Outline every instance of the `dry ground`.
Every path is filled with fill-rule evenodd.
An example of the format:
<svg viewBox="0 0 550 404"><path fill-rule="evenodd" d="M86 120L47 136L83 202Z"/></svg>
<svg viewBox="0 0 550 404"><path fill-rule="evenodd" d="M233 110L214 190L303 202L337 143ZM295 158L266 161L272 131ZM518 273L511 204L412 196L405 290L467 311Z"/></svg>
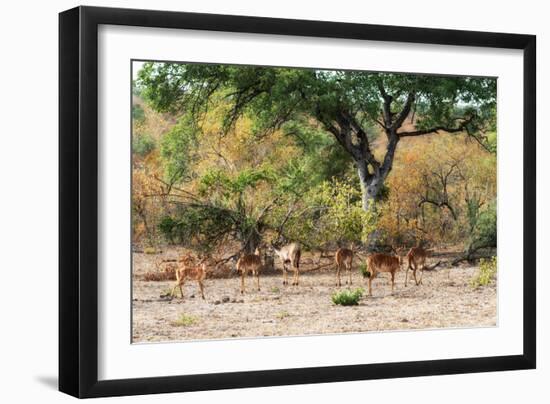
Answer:
<svg viewBox="0 0 550 404"><path fill-rule="evenodd" d="M306 272L313 265L310 258L305 258L299 286L283 286L281 274L261 276L261 291L256 291L251 276L246 279L247 292L242 297L239 290L240 279L235 276L229 279L205 279L205 290L206 300L201 300L196 281L187 282L184 288L185 300L161 298L173 285L171 281L151 282L141 280L143 273L154 269L154 256L134 252L133 307L133 341L137 342L246 337L304 335L334 333L457 327L476 327L495 326L497 319L497 289L495 285L474 289L468 284L479 268L467 265L424 272L423 285L417 286L412 282L404 288L405 268L396 275L396 290L392 296L388 274L382 274L373 281L373 297L364 297L358 306L343 307L334 305L330 297L332 293L347 286L335 287L335 268ZM366 287L366 283L355 268L353 274L353 287ZM183 315L185 322L176 323Z"/></svg>

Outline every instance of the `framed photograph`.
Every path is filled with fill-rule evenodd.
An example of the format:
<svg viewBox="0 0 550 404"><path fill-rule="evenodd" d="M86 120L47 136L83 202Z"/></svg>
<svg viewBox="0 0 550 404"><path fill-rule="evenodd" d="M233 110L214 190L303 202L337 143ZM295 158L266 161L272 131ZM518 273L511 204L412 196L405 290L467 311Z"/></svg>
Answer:
<svg viewBox="0 0 550 404"><path fill-rule="evenodd" d="M59 14L60 255L59 280L59 390L79 398L527 369L536 367L535 94L536 39L527 35L142 10L79 7Z"/></svg>

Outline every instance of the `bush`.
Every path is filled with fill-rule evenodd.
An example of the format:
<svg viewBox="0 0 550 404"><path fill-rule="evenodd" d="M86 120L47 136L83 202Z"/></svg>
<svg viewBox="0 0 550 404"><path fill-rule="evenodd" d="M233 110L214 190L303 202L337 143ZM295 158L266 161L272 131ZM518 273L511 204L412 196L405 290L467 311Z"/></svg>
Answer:
<svg viewBox="0 0 550 404"><path fill-rule="evenodd" d="M299 216L295 222L289 221L285 230L290 236L301 240L306 244L317 246L327 246L333 244L359 244L366 241L371 233L376 229L377 214L375 208L365 211L362 206L360 186L350 179L340 179L334 178L330 181L325 181L310 190L303 197L304 204L312 208L306 210L306 214Z"/></svg>
<svg viewBox="0 0 550 404"><path fill-rule="evenodd" d="M166 216L162 217L158 226L162 236L171 243L177 242L203 252L209 252L223 241L224 237L234 231L235 221L235 217L228 214L228 210L222 207L212 206L199 206L195 207L186 207L180 208L174 217L170 216ZM242 231L242 234L249 234L249 232Z"/></svg>
<svg viewBox="0 0 550 404"><path fill-rule="evenodd" d="M132 118L137 122L143 122L145 119L145 113L143 109L140 105L134 104L132 107Z"/></svg>
<svg viewBox="0 0 550 404"><path fill-rule="evenodd" d="M180 316L176 321L172 322L172 325L177 326L183 326L183 327L192 325L196 323L197 322L197 318L193 316L187 315L184 313L180 315Z"/></svg>
<svg viewBox="0 0 550 404"><path fill-rule="evenodd" d="M143 251L146 254L156 254L157 252L155 248L150 246L146 247L145 247Z"/></svg>
<svg viewBox="0 0 550 404"><path fill-rule="evenodd" d="M143 157L145 156L155 149L155 141L150 135L146 134L140 134L135 136L134 137L132 147L133 152L137 155Z"/></svg>
<svg viewBox="0 0 550 404"><path fill-rule="evenodd" d="M158 225L158 227L163 236L172 243L174 243L174 233L173 235L174 230L177 226L178 222L175 220L170 216L166 216L162 217Z"/></svg>
<svg viewBox="0 0 550 404"><path fill-rule="evenodd" d="M358 305L358 303L363 294L364 290L362 288L358 288L353 291L349 290L342 291L333 293L332 297L332 302L337 305L348 306L354 305Z"/></svg>
<svg viewBox="0 0 550 404"><path fill-rule="evenodd" d="M479 263L479 271L477 275L472 278L470 282L472 287L476 288L481 286L485 286L489 285L496 275L497 271L497 257L493 257L489 260L481 259Z"/></svg>
<svg viewBox="0 0 550 404"><path fill-rule="evenodd" d="M371 275L370 271L369 271L366 263L361 263L358 268L360 274L365 278L369 278Z"/></svg>
<svg viewBox="0 0 550 404"><path fill-rule="evenodd" d="M482 248L495 247L497 246L497 220L496 203L493 202L483 211L479 215L477 219L471 236L471 240L468 249L469 253L472 253L477 250Z"/></svg>

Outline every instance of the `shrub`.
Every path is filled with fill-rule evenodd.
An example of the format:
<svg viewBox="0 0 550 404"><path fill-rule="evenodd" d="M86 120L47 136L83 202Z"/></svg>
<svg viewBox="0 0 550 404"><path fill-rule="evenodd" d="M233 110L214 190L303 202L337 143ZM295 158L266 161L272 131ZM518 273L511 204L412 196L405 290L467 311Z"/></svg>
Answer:
<svg viewBox="0 0 550 404"><path fill-rule="evenodd" d="M197 322L197 318L193 316L187 315L183 312L178 319L176 321L172 322L172 325L177 326L183 326L183 327L192 325L196 323Z"/></svg>
<svg viewBox="0 0 550 404"><path fill-rule="evenodd" d="M363 294L364 290L362 288L358 288L353 291L349 290L342 291L333 293L332 297L332 302L337 305L348 306L354 305L358 305L358 303Z"/></svg>
<svg viewBox="0 0 550 404"><path fill-rule="evenodd" d="M143 251L144 251L145 254L156 254L157 252L155 248L151 246L147 246L149 247L145 247Z"/></svg>
<svg viewBox="0 0 550 404"><path fill-rule="evenodd" d="M369 271L366 263L361 263L358 268L360 274L365 278L371 277L369 276L371 275L370 271Z"/></svg>
<svg viewBox="0 0 550 404"><path fill-rule="evenodd" d="M475 222L475 226L471 235L471 240L468 249L469 253L472 253L478 249L497 246L497 220L496 203L493 202L483 211L479 213L479 215Z"/></svg>
<svg viewBox="0 0 550 404"><path fill-rule="evenodd" d="M145 119L145 113L143 109L140 105L134 104L132 107L132 117L135 121L139 122L143 122Z"/></svg>
<svg viewBox="0 0 550 404"><path fill-rule="evenodd" d="M493 256L490 260L481 259L479 263L479 270L478 274L474 277L470 281L472 287L476 288L481 286L485 286L489 285L496 275L497 271L497 258Z"/></svg>
<svg viewBox="0 0 550 404"><path fill-rule="evenodd" d="M139 134L134 136L132 147L133 152L137 155L143 157L145 156L155 149L156 144L154 138L147 134Z"/></svg>
<svg viewBox="0 0 550 404"><path fill-rule="evenodd" d="M360 187L352 179L340 179L334 178L330 181L325 181L310 190L303 197L304 203L312 208L307 210L305 215L294 222L290 221L285 230L289 228L290 234L310 245L325 246L336 243L349 244L353 243L358 244L365 242L376 227L377 214L374 208L367 211L362 208L361 192Z"/></svg>
<svg viewBox="0 0 550 404"><path fill-rule="evenodd" d="M290 316L290 314L286 311L282 311L278 313L277 313L276 317L281 320Z"/></svg>
<svg viewBox="0 0 550 404"><path fill-rule="evenodd" d="M168 239L171 243L175 243L173 238L174 236L173 232L177 225L178 224L176 220L175 220L170 216L165 216L160 219L158 226L158 227L160 231L166 239Z"/></svg>

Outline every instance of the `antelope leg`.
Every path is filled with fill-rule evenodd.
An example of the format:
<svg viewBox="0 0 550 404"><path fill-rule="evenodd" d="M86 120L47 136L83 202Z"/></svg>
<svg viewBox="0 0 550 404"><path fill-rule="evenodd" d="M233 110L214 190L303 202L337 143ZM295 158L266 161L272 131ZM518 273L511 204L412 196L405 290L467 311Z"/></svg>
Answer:
<svg viewBox="0 0 550 404"><path fill-rule="evenodd" d="M202 280L199 279L198 282L200 290L201 296L203 300L205 299L204 292L204 286Z"/></svg>

